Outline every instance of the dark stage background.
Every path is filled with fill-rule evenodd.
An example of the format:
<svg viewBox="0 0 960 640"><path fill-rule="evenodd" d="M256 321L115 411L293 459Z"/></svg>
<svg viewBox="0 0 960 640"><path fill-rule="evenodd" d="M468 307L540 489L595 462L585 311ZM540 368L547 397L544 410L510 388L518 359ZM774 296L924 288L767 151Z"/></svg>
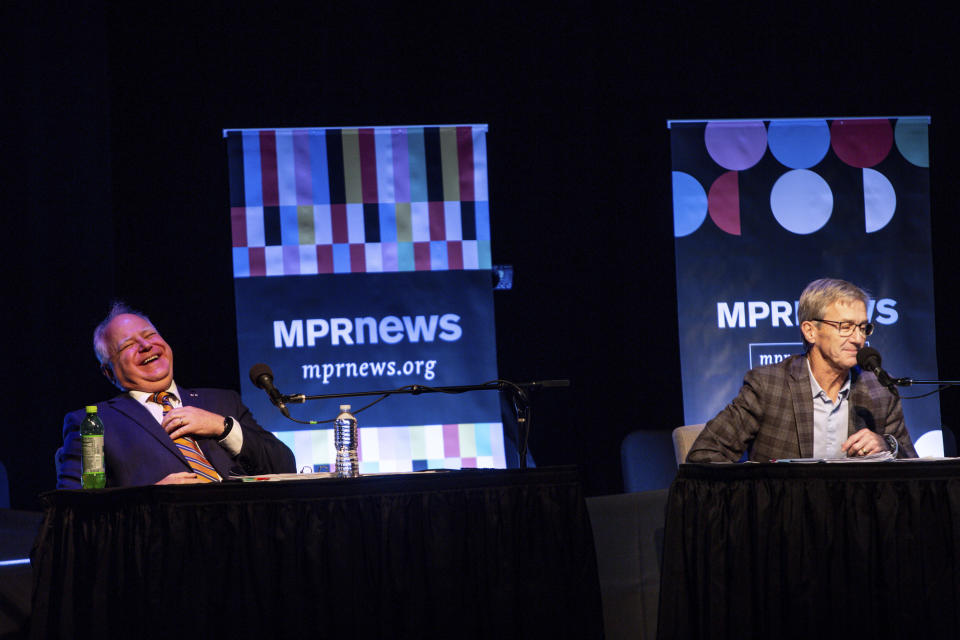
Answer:
<svg viewBox="0 0 960 640"><path fill-rule="evenodd" d="M409 3L215 4L199 2L161 6L83 1L71 3L3 2L3 182L3 386L6 396L0 454L10 473L14 508L40 508L35 494L54 487L53 453L59 444L62 414L114 393L98 372L88 336L114 297L147 311L175 350L177 379L182 385L239 387L237 362L224 128L459 123L487 122L494 262L516 266L514 290L495 293L500 376L515 380L570 377L573 387L542 394L535 404L531 449L539 465L579 463L590 495L620 492L619 443L633 429L670 428L682 423L669 148L667 118L931 115L932 199L939 364L942 377L960 377L959 309L955 297L958 147L955 88L956 18L952 15L911 15L912 9L830 11L699 7L629 8L593 3L554 4L540 12L521 3L452 3L440 11L417 10ZM953 429L960 423L960 391L944 393L942 420ZM884 256L862 256L866 265Z"/></svg>

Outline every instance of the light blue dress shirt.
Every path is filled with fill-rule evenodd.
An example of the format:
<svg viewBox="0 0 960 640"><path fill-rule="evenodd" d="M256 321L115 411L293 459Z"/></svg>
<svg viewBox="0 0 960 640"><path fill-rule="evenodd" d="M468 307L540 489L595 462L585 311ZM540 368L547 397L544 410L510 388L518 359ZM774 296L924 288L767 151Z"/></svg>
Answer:
<svg viewBox="0 0 960 640"><path fill-rule="evenodd" d="M808 360L807 365L810 372L811 391L813 398L814 421L813 428L813 458L841 458L847 456L840 448L847 438L849 413L848 406L848 398L851 382L849 371L846 380L838 394L836 402L832 401L816 380L813 374Z"/></svg>

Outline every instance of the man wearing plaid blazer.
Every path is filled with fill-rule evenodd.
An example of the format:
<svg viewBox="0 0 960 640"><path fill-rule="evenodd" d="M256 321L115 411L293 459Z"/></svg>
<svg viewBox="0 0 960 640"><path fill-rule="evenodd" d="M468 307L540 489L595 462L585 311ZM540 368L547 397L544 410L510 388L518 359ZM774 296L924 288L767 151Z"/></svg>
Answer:
<svg viewBox="0 0 960 640"><path fill-rule="evenodd" d="M864 456L887 451L898 457L918 457L904 423L900 399L878 381L875 375L857 368L857 354L873 330L866 313L868 297L863 290L846 281L834 279L821 279L810 283L800 296L798 316L806 352L778 363L749 370L738 396L705 426L685 459L689 462L738 461L747 450L749 460L761 462L777 459Z"/></svg>

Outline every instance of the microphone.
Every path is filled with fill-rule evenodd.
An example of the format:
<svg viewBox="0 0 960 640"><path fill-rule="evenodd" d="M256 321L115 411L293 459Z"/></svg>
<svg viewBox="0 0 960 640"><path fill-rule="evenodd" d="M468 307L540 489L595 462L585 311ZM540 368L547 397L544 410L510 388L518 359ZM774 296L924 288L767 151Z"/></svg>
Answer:
<svg viewBox="0 0 960 640"><path fill-rule="evenodd" d="M871 372L875 374L879 382L890 390L896 396L897 392L895 388L896 380L892 378L881 367L882 358L877 350L871 347L864 347L857 353L857 364L863 369Z"/></svg>
<svg viewBox="0 0 960 640"><path fill-rule="evenodd" d="M279 408L284 415L289 418L289 414L280 391L274 386L272 370L267 364L259 363L250 368L249 375L251 382L258 388L262 389L267 392L272 403Z"/></svg>

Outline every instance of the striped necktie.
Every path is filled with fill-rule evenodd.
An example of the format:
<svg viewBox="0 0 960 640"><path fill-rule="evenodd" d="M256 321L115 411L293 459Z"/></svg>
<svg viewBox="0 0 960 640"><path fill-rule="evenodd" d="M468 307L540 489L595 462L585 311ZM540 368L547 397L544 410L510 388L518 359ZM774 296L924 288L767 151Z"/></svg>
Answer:
<svg viewBox="0 0 960 640"><path fill-rule="evenodd" d="M192 469L203 482L217 482L221 480L220 476L204 455L193 438L185 436L173 440L176 445L188 462ZM172 394L162 390L151 395L148 400L161 405L165 417L174 407L172 403Z"/></svg>

